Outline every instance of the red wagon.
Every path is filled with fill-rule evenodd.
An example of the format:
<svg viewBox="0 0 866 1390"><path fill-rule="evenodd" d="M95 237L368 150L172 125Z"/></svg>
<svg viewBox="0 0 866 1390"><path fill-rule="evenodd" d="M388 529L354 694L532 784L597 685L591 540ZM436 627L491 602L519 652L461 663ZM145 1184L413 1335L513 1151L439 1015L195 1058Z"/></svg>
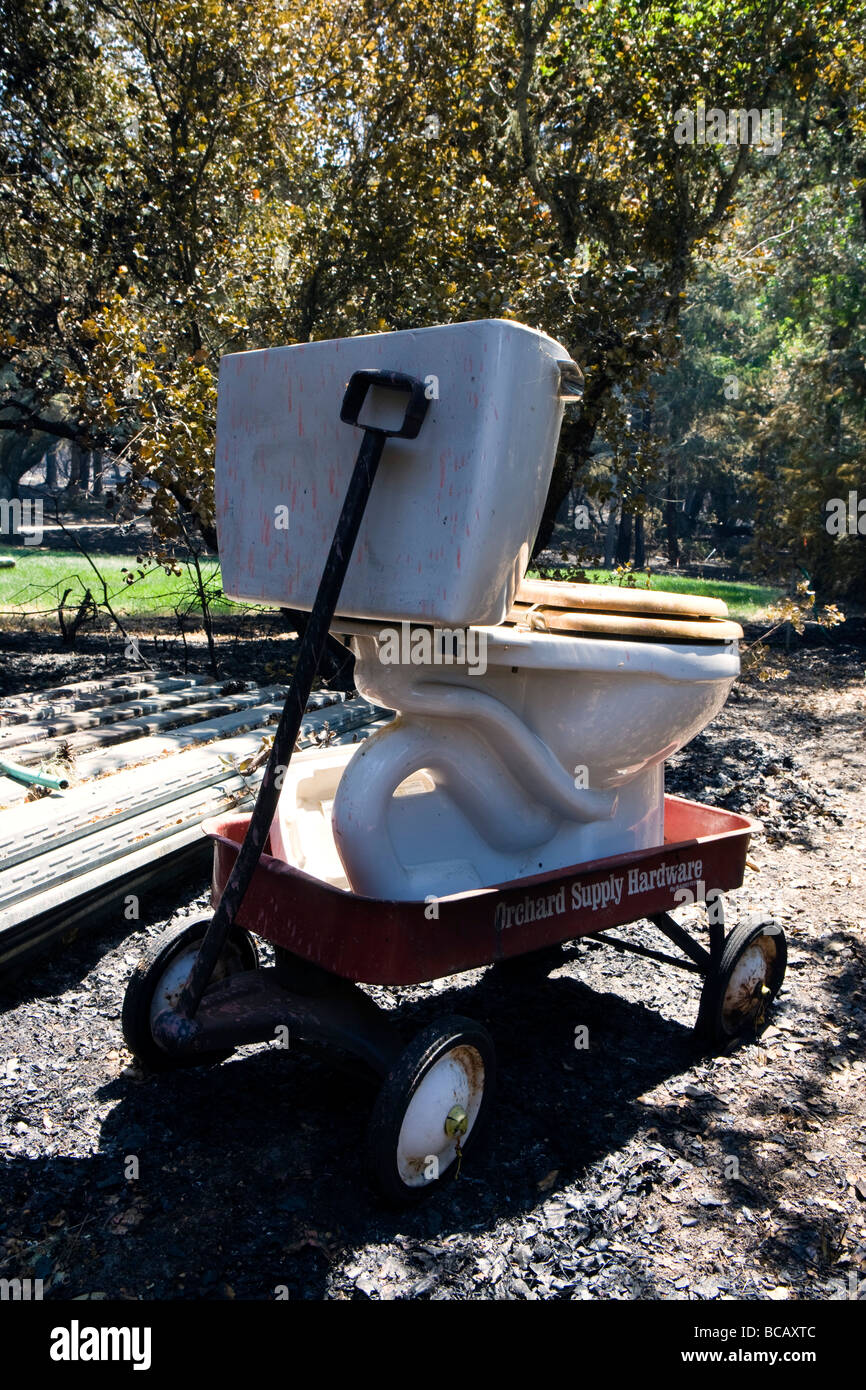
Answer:
<svg viewBox="0 0 866 1390"><path fill-rule="evenodd" d="M420 1196L476 1140L489 1107L495 1068L493 1043L485 1029L465 1017L448 1016L424 1029L406 1047L388 1016L360 986L366 984L405 986L492 964L521 960L588 934L699 974L703 980L696 1030L703 1045L716 1048L760 1028L785 975L785 935L773 922L749 922L724 935L721 894L741 885L753 822L743 816L667 795L664 845L431 901L380 901L338 888L271 855L268 841L220 960L180 1049L168 1050L153 1039L153 1024L160 1013L174 1007L210 921L209 914L161 941L133 978L124 1007L124 1029L131 1049L154 1069L223 1059L237 1045L274 1038L283 1027L295 1043L324 1043L370 1067L384 1079L368 1131L368 1169L377 1186L392 1198ZM214 842L212 899L217 906L246 833L250 816L234 815L207 822L204 829ZM646 918L678 948L678 956L603 935L604 931ZM707 904L708 945L701 944L670 915L676 907L695 902ZM275 965L260 969L253 938L263 937L275 947Z"/></svg>

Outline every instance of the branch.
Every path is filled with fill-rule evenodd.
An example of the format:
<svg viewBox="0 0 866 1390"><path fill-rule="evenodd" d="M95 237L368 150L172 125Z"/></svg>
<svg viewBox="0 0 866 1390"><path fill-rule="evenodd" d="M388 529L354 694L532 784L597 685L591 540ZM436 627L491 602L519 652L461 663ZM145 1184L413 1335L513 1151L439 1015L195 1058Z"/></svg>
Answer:
<svg viewBox="0 0 866 1390"><path fill-rule="evenodd" d="M15 420L0 419L0 429L22 432L27 431L34 431L87 444L91 447L99 447L90 434L79 427L70 425L61 420L50 420L40 415L25 403L13 399L0 403L0 411L11 409L18 410L24 418ZM105 444L101 439L99 444Z"/></svg>
<svg viewBox="0 0 866 1390"><path fill-rule="evenodd" d="M89 554L83 548L74 533L67 529L59 517L59 510L56 499L54 499L54 513L55 521L65 536L72 540L74 546L86 561L96 576L102 589L102 605L128 642L132 644L138 654L138 658L148 669L153 670L153 666L141 653L137 642L130 635L115 612L109 599L107 582Z"/></svg>

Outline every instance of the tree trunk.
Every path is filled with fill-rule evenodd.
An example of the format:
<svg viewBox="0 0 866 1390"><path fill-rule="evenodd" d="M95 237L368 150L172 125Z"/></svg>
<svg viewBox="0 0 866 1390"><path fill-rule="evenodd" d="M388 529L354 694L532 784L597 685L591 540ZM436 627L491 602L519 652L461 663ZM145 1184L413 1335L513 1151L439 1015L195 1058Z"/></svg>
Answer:
<svg viewBox="0 0 866 1390"><path fill-rule="evenodd" d="M613 566L616 543L617 529L616 522L617 508L613 499L610 504L609 512L606 526L604 560L604 567L609 570Z"/></svg>
<svg viewBox="0 0 866 1390"><path fill-rule="evenodd" d="M533 559L550 543L559 509L587 462L613 379L603 369L593 374L588 382L576 418L566 418L561 430L560 445L554 465L550 486L541 521L532 552Z"/></svg>
<svg viewBox="0 0 866 1390"><path fill-rule="evenodd" d="M57 446L53 445L46 453L45 460L45 482L46 490L50 492L56 491L58 486Z"/></svg>
<svg viewBox="0 0 866 1390"><path fill-rule="evenodd" d="M646 566L646 551L644 517L643 513L637 513L634 522L634 545L635 549L634 564L636 569L643 570Z"/></svg>
<svg viewBox="0 0 866 1390"><path fill-rule="evenodd" d="M667 474L666 487L665 518L667 549L667 556L669 564L678 566L680 557L677 529L677 516L675 490L675 469L669 464Z"/></svg>
<svg viewBox="0 0 866 1390"><path fill-rule="evenodd" d="M75 492L79 490L81 478L82 452L74 443L70 447L70 470L67 485L67 491L71 492Z"/></svg>
<svg viewBox="0 0 866 1390"><path fill-rule="evenodd" d="M633 521L632 514L623 507L620 513L619 527L615 555L617 565L626 565L631 558L632 542L632 529Z"/></svg>
<svg viewBox="0 0 866 1390"><path fill-rule="evenodd" d="M705 484L702 480L698 485L694 486L687 491L684 513L689 523L690 533L695 529L702 509L706 489Z"/></svg>

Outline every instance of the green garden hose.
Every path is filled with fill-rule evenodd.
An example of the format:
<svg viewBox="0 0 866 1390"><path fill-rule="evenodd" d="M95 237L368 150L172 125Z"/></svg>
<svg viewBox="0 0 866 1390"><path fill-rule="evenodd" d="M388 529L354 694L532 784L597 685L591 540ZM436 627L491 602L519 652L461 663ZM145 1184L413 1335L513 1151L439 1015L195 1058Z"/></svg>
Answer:
<svg viewBox="0 0 866 1390"><path fill-rule="evenodd" d="M54 776L0 760L0 775L4 775L15 781L28 785L36 785L55 790L66 790L69 786L68 779L62 779Z"/></svg>

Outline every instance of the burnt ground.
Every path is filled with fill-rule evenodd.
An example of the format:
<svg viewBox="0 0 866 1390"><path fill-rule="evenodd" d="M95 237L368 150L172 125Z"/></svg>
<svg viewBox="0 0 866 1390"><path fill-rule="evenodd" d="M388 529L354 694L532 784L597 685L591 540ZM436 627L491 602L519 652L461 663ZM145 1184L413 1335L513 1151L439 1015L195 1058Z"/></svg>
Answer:
<svg viewBox="0 0 866 1390"><path fill-rule="evenodd" d="M753 841L744 887L728 898L728 922L756 909L770 912L789 934L789 968L770 1026L757 1043L737 1045L720 1057L700 1056L690 1034L698 1003L697 977L586 941L569 948L549 974L527 965L522 978L482 970L415 989L373 991L411 1033L443 1013L459 1012L483 1021L495 1037L500 1075L495 1118L486 1147L414 1210L393 1212L369 1193L361 1176L364 1129L374 1095L323 1060L262 1046L245 1048L223 1065L149 1078L131 1064L119 1031L122 991L142 948L175 912L204 904L204 882L180 883L141 905L141 923L74 943L2 987L0 1054L0 1277L42 1278L46 1298L269 1299L287 1294L292 1299L845 1299L866 1279L866 1119L863 1044L866 1026L864 649L836 639L791 653L789 677L775 684L743 681L717 721L670 766L669 789L761 817L767 832ZM70 658L48 642L6 652L20 686L58 685ZM75 657L75 679L99 673L104 653ZM589 1049L573 1046L578 1025L588 1028ZM635 937L665 947L648 927L636 927Z"/></svg>
<svg viewBox="0 0 866 1390"><path fill-rule="evenodd" d="M84 628L71 648L64 645L57 633L41 622L26 626L0 621L0 697L61 687L67 684L118 675L147 679L153 673L182 675L200 673L213 675L204 634L191 619L183 636L172 621L124 619L127 631L139 644L140 660L127 658L127 638L101 614L96 631ZM293 662L296 638L279 612L214 621L214 634L218 679L254 679L266 683L276 669L287 675Z"/></svg>

